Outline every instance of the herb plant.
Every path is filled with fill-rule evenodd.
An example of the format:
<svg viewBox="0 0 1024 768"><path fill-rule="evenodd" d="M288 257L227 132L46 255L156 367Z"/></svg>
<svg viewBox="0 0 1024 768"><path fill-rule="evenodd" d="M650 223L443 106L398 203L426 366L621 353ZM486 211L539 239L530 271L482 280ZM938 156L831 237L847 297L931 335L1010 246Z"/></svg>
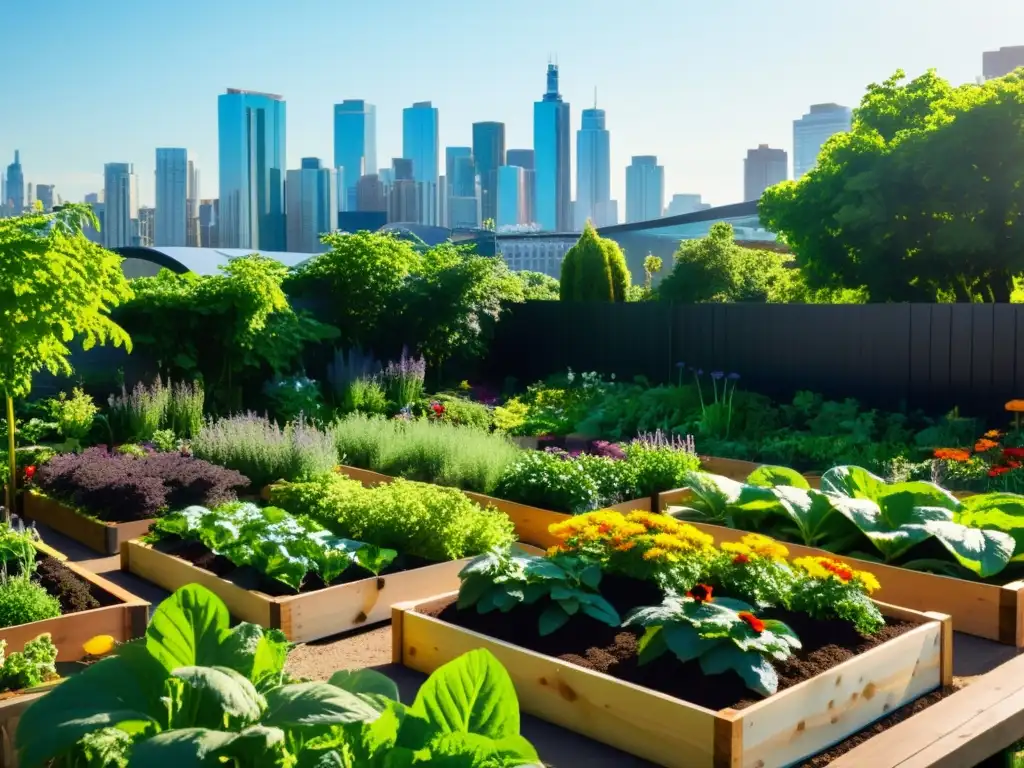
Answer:
<svg viewBox="0 0 1024 768"><path fill-rule="evenodd" d="M63 391L50 404L53 418L57 425L58 432L65 441L64 450L76 450L87 438L92 428L99 410L92 398L81 389L76 387L72 391L70 399Z"/></svg>
<svg viewBox="0 0 1024 768"><path fill-rule="evenodd" d="M0 691L22 690L34 687L55 678L57 674L55 664L58 652L49 633L45 633L25 643L23 650L6 654L6 640L0 640Z"/></svg>
<svg viewBox="0 0 1024 768"><path fill-rule="evenodd" d="M224 556L238 567L251 566L269 578L275 579L296 590L300 589L308 573L316 573L328 586L353 566L366 571L366 576L379 574L398 556L395 551L336 536L308 518L293 516L281 509L272 507L261 508L252 503L233 503L210 510L196 505L158 519L149 536L157 541L171 537L200 542L212 552Z"/></svg>
<svg viewBox="0 0 1024 768"><path fill-rule="evenodd" d="M21 765L72 768L83 765L132 766L202 765L355 766L362 768L447 764L478 768L535 764L539 757L519 732L519 711L514 687L507 673L488 651L475 650L437 669L423 685L411 707L399 703L397 686L383 675L368 669L338 672L327 682L296 682L283 671L289 647L282 633L244 622L230 629L227 607L202 586L191 585L178 590L156 609L144 639L125 644L113 655L87 667L32 704L21 716L16 741Z"/></svg>

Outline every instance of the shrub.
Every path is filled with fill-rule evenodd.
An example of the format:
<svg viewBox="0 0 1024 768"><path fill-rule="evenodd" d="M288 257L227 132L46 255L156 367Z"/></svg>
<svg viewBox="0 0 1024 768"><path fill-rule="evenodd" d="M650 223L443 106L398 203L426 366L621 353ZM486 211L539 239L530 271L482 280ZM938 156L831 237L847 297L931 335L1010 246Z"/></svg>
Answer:
<svg viewBox="0 0 1024 768"><path fill-rule="evenodd" d="M559 295L562 301L624 302L628 293L630 278L624 257L616 242L599 237L592 224L588 221L580 239L566 254L562 266Z"/></svg>
<svg viewBox="0 0 1024 768"><path fill-rule="evenodd" d="M700 460L694 449L692 438L668 438L661 432L644 435L628 444L625 448L626 459L633 471L635 497L653 496L658 493L682 487L687 474L700 469Z"/></svg>
<svg viewBox="0 0 1024 768"><path fill-rule="evenodd" d="M456 425L472 427L482 431L490 430L492 422L491 411L485 405L454 395L441 393L435 396L432 400L443 407L440 418L441 421Z"/></svg>
<svg viewBox="0 0 1024 768"><path fill-rule="evenodd" d="M271 411L280 423L286 423L302 417L311 420L319 419L323 409L323 402L319 384L305 375L299 376L278 376L265 384L264 389Z"/></svg>
<svg viewBox="0 0 1024 768"><path fill-rule="evenodd" d="M365 489L359 482L334 474L308 482L274 486L271 491L271 503L296 514L307 515L338 535L433 561L454 560L510 545L515 539L514 526L507 516L493 509L483 509L457 490L401 480Z"/></svg>
<svg viewBox="0 0 1024 768"><path fill-rule="evenodd" d="M0 586L0 627L9 627L57 617L61 615L61 608L59 600L48 593L44 587L26 577L7 578Z"/></svg>
<svg viewBox="0 0 1024 768"><path fill-rule="evenodd" d="M345 350L335 348L333 361L327 365L327 378L334 396L335 402L344 404L349 397L350 389L359 381L366 381L375 379L382 371L382 366L372 353L365 353L360 347L355 347Z"/></svg>
<svg viewBox="0 0 1024 768"><path fill-rule="evenodd" d="M65 440L81 442L88 436L99 410L92 398L81 389L77 387L73 389L71 399L61 392L57 398L51 401L51 411L59 433Z"/></svg>
<svg viewBox="0 0 1024 768"><path fill-rule="evenodd" d="M565 459L555 453L536 451L524 451L509 465L495 488L494 494L503 499L548 510L573 514L577 514L596 509L600 504L600 493L597 485L580 462Z"/></svg>
<svg viewBox="0 0 1024 768"><path fill-rule="evenodd" d="M174 431L169 429L163 429L154 432L151 442L154 449L161 452L171 452L179 449L179 442Z"/></svg>
<svg viewBox="0 0 1024 768"><path fill-rule="evenodd" d="M505 469L520 452L505 436L443 422L391 420L352 414L336 422L330 429L338 455L345 464L390 475L485 493L492 492Z"/></svg>
<svg viewBox="0 0 1024 768"><path fill-rule="evenodd" d="M118 438L143 442L151 440L154 432L161 428L164 422L171 394L170 389L164 386L161 380L158 376L152 386L148 387L140 381L129 394L123 385L120 396L111 395L108 400L110 425L113 432Z"/></svg>
<svg viewBox="0 0 1024 768"><path fill-rule="evenodd" d="M374 415L385 415L389 409L389 404L386 391L378 378L358 378L349 383L342 402L342 409L347 412L360 411L358 412Z"/></svg>
<svg viewBox="0 0 1024 768"><path fill-rule="evenodd" d="M235 500L237 490L249 486L249 480L238 472L178 453L158 453L141 456L108 452L105 447L95 447L78 454L64 454L55 457L37 472L35 482L47 494L81 509L101 520L116 522L147 519L158 516L170 508L196 504L208 506Z"/></svg>
<svg viewBox="0 0 1024 768"><path fill-rule="evenodd" d="M280 426L263 417L250 413L208 422L190 443L194 456L243 473L256 488L280 480L308 479L319 474L332 472L337 464L337 458L332 437L303 420Z"/></svg>

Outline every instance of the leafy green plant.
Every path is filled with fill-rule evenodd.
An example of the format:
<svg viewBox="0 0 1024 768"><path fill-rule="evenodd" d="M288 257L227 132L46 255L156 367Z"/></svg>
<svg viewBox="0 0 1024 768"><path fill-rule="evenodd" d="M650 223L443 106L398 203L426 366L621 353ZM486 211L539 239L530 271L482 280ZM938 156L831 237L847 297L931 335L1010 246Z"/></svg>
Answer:
<svg viewBox="0 0 1024 768"><path fill-rule="evenodd" d="M16 741L21 764L73 768L102 753L102 765L228 765L355 766L377 768L399 765L461 765L474 768L536 764L538 754L519 733L519 711L514 687L507 673L486 650L472 651L439 668L426 680L411 707L400 704L396 685L382 674L367 669L337 672L328 682L296 682L283 671L289 646L281 632L246 623L230 628L227 607L202 586L191 585L178 590L156 609L144 639L121 646L114 655L91 665L31 705L20 718Z"/></svg>
<svg viewBox="0 0 1024 768"><path fill-rule="evenodd" d="M15 690L22 690L34 687L57 677L55 663L58 651L49 633L45 633L25 643L23 650L6 654L7 640L0 640L0 691Z"/></svg>
<svg viewBox="0 0 1024 768"><path fill-rule="evenodd" d="M187 439L195 436L202 429L204 422L205 394L202 384L198 381L187 383L180 381L174 383L170 388L170 395L167 405L164 426L172 431L179 437Z"/></svg>
<svg viewBox="0 0 1024 768"><path fill-rule="evenodd" d="M441 406L440 420L454 425L470 427L485 432L490 430L492 422L491 412L487 406L453 394L439 393L433 397L424 410L429 414L435 412L430 408L434 403Z"/></svg>
<svg viewBox="0 0 1024 768"><path fill-rule="evenodd" d="M564 513L577 514L597 509L600 505L599 488L582 463L565 459L551 453L539 451L523 451L507 468L494 489L494 495L518 503Z"/></svg>
<svg viewBox="0 0 1024 768"><path fill-rule="evenodd" d="M282 376L278 375L266 383L263 390L269 404L271 412L281 424L303 418L308 421L317 421L322 417L324 406L319 384L305 375Z"/></svg>
<svg viewBox="0 0 1024 768"><path fill-rule="evenodd" d="M857 571L845 563L826 556L812 556L794 559L794 566L806 576L795 581L790 596L789 608L819 619L837 619L850 622L861 634L868 635L876 633L884 626L885 622L877 605L867 596L880 587L876 578L870 573Z"/></svg>
<svg viewBox="0 0 1024 768"><path fill-rule="evenodd" d="M57 617L62 613L60 602L57 598L49 594L43 586L24 575L6 577L0 584L0 627L9 627Z"/></svg>
<svg viewBox="0 0 1024 768"><path fill-rule="evenodd" d="M473 559L459 574L461 583L457 605L461 610L474 606L481 615L496 610L507 613L519 605L531 605L543 600L549 601L539 618L539 635L545 636L557 631L575 615L581 613L610 626L618 626L621 620L616 610L599 592L602 574L600 566L583 558L566 555L543 557L515 552L510 549L497 549Z"/></svg>
<svg viewBox="0 0 1024 768"><path fill-rule="evenodd" d="M399 360L389 362L381 375L382 382L389 400L401 408L412 405L423 395L426 367L425 360L421 357L417 358L409 355L407 348L403 348Z"/></svg>
<svg viewBox="0 0 1024 768"><path fill-rule="evenodd" d="M95 422L99 409L95 404L91 396L87 395L81 388L76 387L72 391L72 395L69 399L64 392L59 393L58 397L50 401L51 412L59 433L65 439L65 450L74 450L87 438Z"/></svg>
<svg viewBox="0 0 1024 768"><path fill-rule="evenodd" d="M670 439L660 432L644 434L624 446L626 461L630 467L634 482L633 497L653 496L658 493L682 487L690 473L699 469L700 459L696 453L692 439Z"/></svg>
<svg viewBox="0 0 1024 768"><path fill-rule="evenodd" d="M710 588L699 585L687 596L668 593L661 605L636 609L625 619L624 626L640 626L646 629L639 646L639 663L644 664L670 651L682 662L698 661L704 674L713 675L733 670L748 687L764 696L774 694L778 687L778 673L768 659L786 661L801 644L795 633L782 621L762 619L754 615L752 607L741 601L728 598L713 598Z"/></svg>
<svg viewBox="0 0 1024 768"><path fill-rule="evenodd" d="M565 301L589 301L622 302L626 300L630 279L623 255L616 242L599 237L592 224L588 221L579 240L566 254L562 262L560 282L560 300Z"/></svg>
<svg viewBox="0 0 1024 768"><path fill-rule="evenodd" d="M139 381L129 394L123 384L120 396L110 395L108 402L108 411L107 418L116 437L124 441L147 442L152 440L153 435L165 422L169 403L171 399L171 389L165 386L158 375L150 387Z"/></svg>
<svg viewBox="0 0 1024 768"><path fill-rule="evenodd" d="M357 411L369 415L386 415L391 407L384 387L377 377L372 378L357 378L349 383L342 401L342 409L349 413Z"/></svg>
<svg viewBox="0 0 1024 768"><path fill-rule="evenodd" d="M321 477L309 482L279 484L271 487L270 501L297 514L306 515L337 534L397 550L406 554L437 562L452 560L485 552L495 547L511 544L515 540L513 524L505 514L493 509L484 509L457 490L401 480L368 488L355 480L337 474Z"/></svg>
<svg viewBox="0 0 1024 768"><path fill-rule="evenodd" d="M179 450L179 442L173 430L167 429L162 429L154 432L151 439L151 442L154 449L160 452L170 452Z"/></svg>

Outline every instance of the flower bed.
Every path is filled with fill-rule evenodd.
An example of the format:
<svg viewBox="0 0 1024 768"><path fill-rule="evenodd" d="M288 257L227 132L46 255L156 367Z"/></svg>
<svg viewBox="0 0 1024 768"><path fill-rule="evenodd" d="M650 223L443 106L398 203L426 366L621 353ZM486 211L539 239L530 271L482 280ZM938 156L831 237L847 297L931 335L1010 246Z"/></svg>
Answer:
<svg viewBox="0 0 1024 768"><path fill-rule="evenodd" d="M121 549L122 567L171 591L192 582L202 584L222 598L237 618L283 630L290 640L301 643L387 620L392 602L423 597L456 584L461 558L513 540L511 525L498 514L489 514L466 501L456 490L434 489L452 495L471 508L452 511L442 500L413 492L395 503L372 520L362 512L377 506L360 484L337 477L317 482L273 487L275 501L293 502L306 512L317 513L319 501L329 501L333 516L293 516L278 507L259 508L252 504L231 504L213 511L195 506L156 521L149 542L126 542ZM448 537L429 521L441 521L447 516L455 522ZM417 503L423 512L420 526L412 519ZM345 521L359 523L356 535ZM455 536L459 524L463 524L461 540ZM387 546L402 542L400 552ZM405 521L397 512L408 512ZM333 532L320 523L331 523Z"/></svg>
<svg viewBox="0 0 1024 768"><path fill-rule="evenodd" d="M236 492L249 486L249 480L239 473L178 453L154 453L140 456L110 452L99 446L80 453L56 456L34 473L32 484L24 496L24 513L27 518L38 521L102 554L117 554L122 542L146 534L153 520L171 508L179 508L193 504L215 505L236 499Z"/></svg>
<svg viewBox="0 0 1024 768"><path fill-rule="evenodd" d="M722 765L787 765L824 749L891 711L951 681L951 629L948 618L873 603L866 595L878 587L871 576L829 558L786 559L786 548L760 536L717 549L709 536L662 515L602 512L569 518L551 529L560 544L544 558L495 553L474 560L462 573L461 591L395 609L394 651L396 660L425 673L470 647L488 648L510 669L525 711L665 766Z"/></svg>

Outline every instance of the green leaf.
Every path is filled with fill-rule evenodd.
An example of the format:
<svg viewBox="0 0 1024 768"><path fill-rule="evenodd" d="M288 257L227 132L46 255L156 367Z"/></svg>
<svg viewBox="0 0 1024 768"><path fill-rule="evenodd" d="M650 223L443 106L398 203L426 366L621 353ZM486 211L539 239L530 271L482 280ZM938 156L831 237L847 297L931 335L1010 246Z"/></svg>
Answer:
<svg viewBox="0 0 1024 768"><path fill-rule="evenodd" d="M286 728L304 726L342 724L356 722L371 722L379 716L377 708L359 696L328 683L320 682L307 682L281 686L268 691L266 695L267 709L262 719L262 724Z"/></svg>
<svg viewBox="0 0 1024 768"><path fill-rule="evenodd" d="M613 627L618 627L621 623L621 618L613 606L604 598L598 595L588 596L588 599L581 603L581 610L589 617Z"/></svg>
<svg viewBox="0 0 1024 768"><path fill-rule="evenodd" d="M972 528L949 521L932 521L925 524L926 530L943 544L959 563L982 578L987 578L1001 572L1007 565L1014 553L1016 542L1010 534L1001 531Z"/></svg>
<svg viewBox="0 0 1024 768"><path fill-rule="evenodd" d="M205 666L218 663L220 653L220 646L228 632L229 618L227 608L219 598L207 589L197 584L192 584L181 588L160 604L154 613L146 632L146 647L150 654L164 665L168 672L183 666Z"/></svg>
<svg viewBox="0 0 1024 768"><path fill-rule="evenodd" d="M543 637L551 634L559 629L569 621L570 616L562 607L559 603L552 603L546 607L539 617L539 634Z"/></svg>
<svg viewBox="0 0 1024 768"><path fill-rule="evenodd" d="M284 765L281 759L286 737L284 731L278 728L255 725L242 730L228 743L213 751L210 757L236 759L242 765Z"/></svg>
<svg viewBox="0 0 1024 768"><path fill-rule="evenodd" d="M580 580L582 584L591 589L597 590L601 582L602 574L600 566L596 564L591 564L583 569L580 574Z"/></svg>
<svg viewBox="0 0 1024 768"><path fill-rule="evenodd" d="M822 476L820 485L821 491L851 498L874 500L883 492L887 484L883 479L862 468L854 466L837 466L825 472Z"/></svg>
<svg viewBox="0 0 1024 768"><path fill-rule="evenodd" d="M510 767L519 766L539 759L532 745L524 738L517 734L497 740L474 733L457 732L443 734L429 744L429 758L423 761L424 765L428 764L434 768L476 768L480 766Z"/></svg>
<svg viewBox="0 0 1024 768"><path fill-rule="evenodd" d="M263 628L257 625L244 622L234 627L226 636L218 654L220 665L232 668L243 675L259 687L262 682L278 678L284 667L288 652L289 644L281 630Z"/></svg>
<svg viewBox="0 0 1024 768"><path fill-rule="evenodd" d="M641 666L647 664L663 655L668 649L663 632L663 626L648 626L638 643L638 661Z"/></svg>
<svg viewBox="0 0 1024 768"><path fill-rule="evenodd" d="M795 470L786 467L765 465L758 468L747 477L746 483L750 485L767 488L773 488L777 486L789 486L802 489L810 489L810 485L805 477Z"/></svg>
<svg viewBox="0 0 1024 768"><path fill-rule="evenodd" d="M747 687L764 696L769 696L777 692L779 680L776 670L761 654L755 651L744 652L730 642L721 644L700 657L702 671L708 675L720 674L730 670L735 671L743 680Z"/></svg>
<svg viewBox="0 0 1024 768"><path fill-rule="evenodd" d="M236 671L227 667L179 667L171 675L182 680L199 695L205 709L213 709L216 716L213 722L222 721L225 714L249 722L257 720L266 704L251 682ZM188 725L198 724L199 720Z"/></svg>
<svg viewBox="0 0 1024 768"><path fill-rule="evenodd" d="M985 493L963 499L961 510L953 516L955 522L975 528L997 530L1011 535L1015 542L1013 561L1024 561L1024 496L1008 493Z"/></svg>
<svg viewBox="0 0 1024 768"><path fill-rule="evenodd" d="M518 734L520 723L518 702L514 687L508 673L491 653L482 648L469 652L438 668L421 687L414 703L410 709L410 714L424 718L434 730L444 733L463 732L474 733L496 739Z"/></svg>
<svg viewBox="0 0 1024 768"><path fill-rule="evenodd" d="M371 694L384 697L396 702L400 701L398 686L389 678L381 673L371 669L338 670L329 680L329 684L353 694Z"/></svg>
<svg viewBox="0 0 1024 768"><path fill-rule="evenodd" d="M668 650L675 654L680 662L684 663L694 660L724 641L720 638L707 639L701 638L696 629L689 624L675 623L663 628L661 633Z"/></svg>
<svg viewBox="0 0 1024 768"><path fill-rule="evenodd" d="M132 750L128 768L207 768L210 764L208 760L212 754L228 745L238 737L236 733L200 728L184 728L164 732L137 743Z"/></svg>

